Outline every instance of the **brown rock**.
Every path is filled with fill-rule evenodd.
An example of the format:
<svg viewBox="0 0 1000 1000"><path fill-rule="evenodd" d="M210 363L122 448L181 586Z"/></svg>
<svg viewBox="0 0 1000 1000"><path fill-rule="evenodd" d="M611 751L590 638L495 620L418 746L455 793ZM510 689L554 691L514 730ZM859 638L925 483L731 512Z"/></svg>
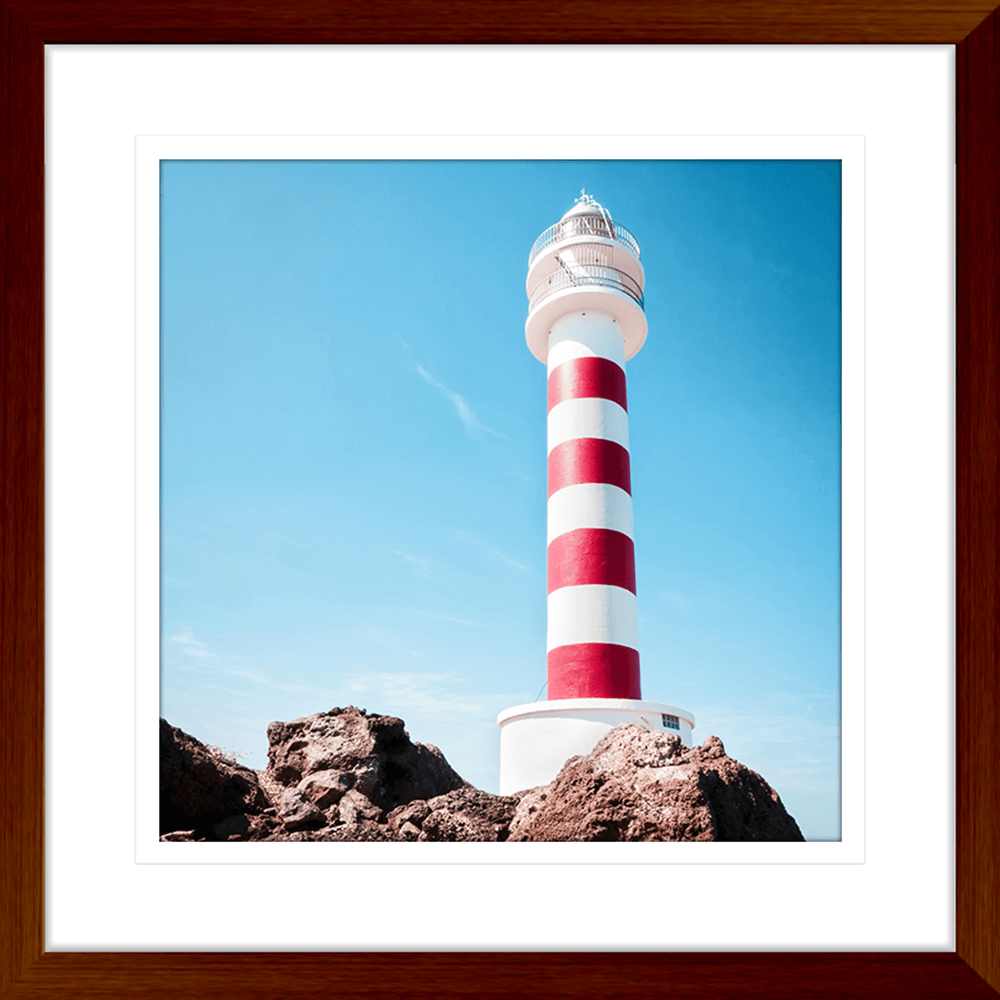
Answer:
<svg viewBox="0 0 1000 1000"><path fill-rule="evenodd" d="M194 829L187 831L173 831L160 835L159 840L163 842L192 842L196 840Z"/></svg>
<svg viewBox="0 0 1000 1000"><path fill-rule="evenodd" d="M320 809L325 809L337 803L350 788L352 779L350 774L338 771L329 770L313 773L302 779L297 786L300 792Z"/></svg>
<svg viewBox="0 0 1000 1000"><path fill-rule="evenodd" d="M251 841L258 841L271 839L272 835L282 828L276 814L276 810L269 810L262 815L251 817L251 826L244 839Z"/></svg>
<svg viewBox="0 0 1000 1000"><path fill-rule="evenodd" d="M292 835L286 838L280 838L290 840L294 839L329 842L395 842L401 839L398 833L387 825L367 820L361 820L356 823L348 825L343 824L324 828L314 832Z"/></svg>
<svg viewBox="0 0 1000 1000"><path fill-rule="evenodd" d="M382 810L367 797L356 789L351 789L341 799L339 805L339 821L349 825L355 824L362 820L379 821L383 816Z"/></svg>
<svg viewBox="0 0 1000 1000"><path fill-rule="evenodd" d="M272 722L267 729L269 744L269 772L277 781L286 786L297 784L306 776L317 771L351 771L374 758L375 741L363 712L351 707L301 718L290 722Z"/></svg>
<svg viewBox="0 0 1000 1000"><path fill-rule="evenodd" d="M421 821L419 840L428 841L465 842L469 841L490 842L503 841L507 839L509 827L518 803L516 797L494 795L468 786L428 800L429 814Z"/></svg>
<svg viewBox="0 0 1000 1000"><path fill-rule="evenodd" d="M530 841L800 841L804 839L776 793L759 775L726 755L721 741L712 735L699 747L685 749L677 736L649 731L628 722L608 732L588 755L570 759L553 782L523 794L510 824L509 840Z"/></svg>
<svg viewBox="0 0 1000 1000"><path fill-rule="evenodd" d="M436 747L411 742L400 718L369 714L351 705L288 722L273 722L268 728L269 746L267 779L283 786L303 785L305 779L322 773L332 789L336 774L343 775L348 787L366 797L382 811L389 811L397 805L442 794L466 784L450 766Z"/></svg>
<svg viewBox="0 0 1000 1000"><path fill-rule="evenodd" d="M284 791L277 804L279 818L285 830L292 832L308 828L315 828L326 824L326 818L321 810L311 802L296 788L289 788Z"/></svg>
<svg viewBox="0 0 1000 1000"><path fill-rule="evenodd" d="M251 771L161 720L161 839L175 841L450 841L802 841L802 834L774 791L759 775L727 756L720 740L712 735L702 746L686 749L677 737L627 724L610 731L588 755L570 759L552 783L505 797L476 790L461 779L436 747L411 742L401 720L349 707L269 726L269 767L261 772Z"/></svg>
<svg viewBox="0 0 1000 1000"><path fill-rule="evenodd" d="M257 815L269 804L254 771L226 758L221 752L204 744L160 718L160 834L191 830L196 838L216 839L212 831L217 824L231 817ZM228 839L229 834L218 839Z"/></svg>
<svg viewBox="0 0 1000 1000"><path fill-rule="evenodd" d="M430 805L424 800L417 800L398 807L391 811L387 817L387 822L395 829L402 830L403 826L408 824L414 826L419 833L419 826L431 811Z"/></svg>

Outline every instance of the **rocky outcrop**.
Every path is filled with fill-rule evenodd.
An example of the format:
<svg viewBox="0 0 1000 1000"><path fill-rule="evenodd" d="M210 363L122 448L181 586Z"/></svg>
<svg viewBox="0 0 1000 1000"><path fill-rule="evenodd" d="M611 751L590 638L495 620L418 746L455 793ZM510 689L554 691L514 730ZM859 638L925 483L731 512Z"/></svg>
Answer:
<svg viewBox="0 0 1000 1000"><path fill-rule="evenodd" d="M281 803L295 804L295 829L339 825L356 826L367 822L384 823L386 814L398 806L417 800L431 799L467 785L436 747L411 742L402 720L390 716L372 715L352 706L285 722L274 722L268 727L269 749L268 784L283 787ZM279 806L280 816L288 829L288 822ZM312 810L298 803L303 800Z"/></svg>
<svg viewBox="0 0 1000 1000"><path fill-rule="evenodd" d="M686 749L676 735L651 732L628 722L608 732L588 755L571 758L551 784L530 790L521 798L510 827L508 839L514 841L800 841L805 840L775 791L755 772L727 756L719 738L711 735L702 746Z"/></svg>
<svg viewBox="0 0 1000 1000"><path fill-rule="evenodd" d="M775 792L760 775L727 756L719 738L712 736L700 747L684 748L678 737L625 724L610 731L588 755L570 759L552 783L507 797L474 789L453 770L437 747L411 742L401 720L349 707L269 725L269 766L259 773L244 767L161 720L161 840L372 841L803 841L803 836Z"/></svg>
<svg viewBox="0 0 1000 1000"><path fill-rule="evenodd" d="M214 840L247 839L256 819L263 819L270 804L260 785L256 772L228 758L219 750L207 746L188 734L160 719L160 834L171 840Z"/></svg>
<svg viewBox="0 0 1000 1000"><path fill-rule="evenodd" d="M474 790L454 771L437 747L412 742L399 718L370 714L352 706L268 726L269 766L255 773L161 719L161 790L160 831L162 840L392 840L409 839L386 821L388 812L415 800L434 801L448 793L466 790L473 797L497 798ZM465 817L466 840L471 838L473 806L443 806L442 818L452 815L457 831L460 817ZM497 808L490 805L480 827L485 839L498 839L489 827Z"/></svg>

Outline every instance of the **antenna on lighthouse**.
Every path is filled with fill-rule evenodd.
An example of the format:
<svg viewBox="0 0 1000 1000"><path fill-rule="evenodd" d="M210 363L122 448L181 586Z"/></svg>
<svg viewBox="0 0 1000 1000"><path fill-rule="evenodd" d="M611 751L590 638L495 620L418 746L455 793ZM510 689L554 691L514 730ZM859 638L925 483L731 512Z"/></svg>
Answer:
<svg viewBox="0 0 1000 1000"><path fill-rule="evenodd" d="M647 335L644 296L645 275L636 238L583 188L572 209L538 238L530 252L526 289L530 305L525 330L528 348L548 369L547 701L508 708L497 717L501 732L500 791L502 795L550 782L571 756L589 753L607 730L627 721L651 730L673 732L690 747L693 714L670 705L641 700L625 363L639 351Z"/></svg>
<svg viewBox="0 0 1000 1000"><path fill-rule="evenodd" d="M609 211L592 196L586 193L585 188L581 188L581 195L575 200L574 204L582 204L587 207L591 207L596 209L601 213L608 225L609 234L613 237L614 233L614 224Z"/></svg>

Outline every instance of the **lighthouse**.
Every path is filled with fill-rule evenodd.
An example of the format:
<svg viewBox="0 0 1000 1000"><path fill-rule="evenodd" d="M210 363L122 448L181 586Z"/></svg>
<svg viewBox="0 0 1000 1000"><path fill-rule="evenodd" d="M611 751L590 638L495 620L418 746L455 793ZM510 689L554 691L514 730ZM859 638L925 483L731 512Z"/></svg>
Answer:
<svg viewBox="0 0 1000 1000"><path fill-rule="evenodd" d="M529 256L526 289L530 306L525 329L528 349L547 367L547 699L500 712L500 794L507 794L551 781L571 756L588 753L608 730L624 722L677 735L690 747L694 715L672 705L642 700L625 364L640 350L648 334L644 302L645 276L637 239L592 197L583 191L572 209L536 239Z"/></svg>

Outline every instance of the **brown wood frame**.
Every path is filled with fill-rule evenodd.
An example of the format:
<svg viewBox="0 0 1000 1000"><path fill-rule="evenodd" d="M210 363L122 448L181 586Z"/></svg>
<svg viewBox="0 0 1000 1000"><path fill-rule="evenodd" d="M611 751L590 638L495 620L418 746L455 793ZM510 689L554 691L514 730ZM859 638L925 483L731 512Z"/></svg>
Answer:
<svg viewBox="0 0 1000 1000"><path fill-rule="evenodd" d="M0 996L8 997L312 997L320 992L346 997L558 996L793 997L992 997L1000 987L1000 585L996 531L1000 499L1000 19L990 0L700 0L228 0L0 0L0 506ZM536 954L448 953L364 954L164 953L46 954L43 947L44 361L43 46L47 43L215 43L928 43L957 45L957 501L957 848L956 953L824 953ZM901 835L919 826L919 816L900 817ZM386 914L407 902L391 899Z"/></svg>

